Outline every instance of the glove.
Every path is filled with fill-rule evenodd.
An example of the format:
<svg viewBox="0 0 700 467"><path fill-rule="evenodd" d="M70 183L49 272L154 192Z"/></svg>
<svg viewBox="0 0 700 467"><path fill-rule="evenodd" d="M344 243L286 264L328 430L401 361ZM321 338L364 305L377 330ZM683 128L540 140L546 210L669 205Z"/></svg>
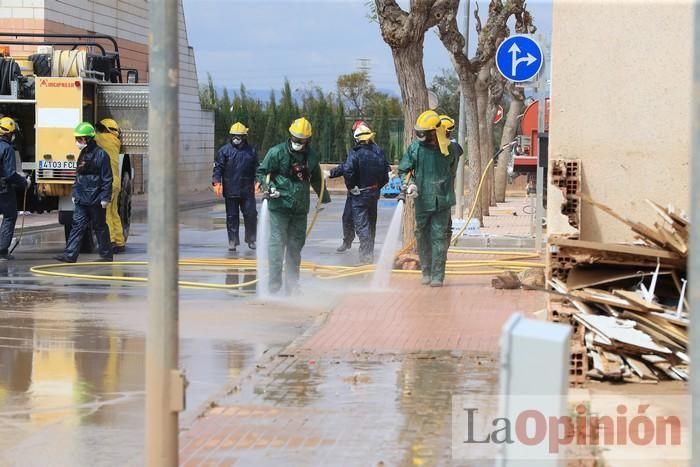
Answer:
<svg viewBox="0 0 700 467"><path fill-rule="evenodd" d="M31 187L32 183L31 179L31 175L30 175L28 176L27 176L25 180L26 180L26 185L25 189L29 189Z"/></svg>
<svg viewBox="0 0 700 467"><path fill-rule="evenodd" d="M106 208L109 203L106 201L101 201L100 204L103 209L107 209Z"/></svg>
<svg viewBox="0 0 700 467"><path fill-rule="evenodd" d="M350 194L356 196L357 196L361 194L361 191L358 186L354 186L350 191L349 189Z"/></svg>
<svg viewBox="0 0 700 467"><path fill-rule="evenodd" d="M414 184L410 184L407 188L406 193L408 197L414 198L418 196L418 190L416 185Z"/></svg>
<svg viewBox="0 0 700 467"><path fill-rule="evenodd" d="M272 199L279 198L280 194L273 185L263 185L263 198L266 199Z"/></svg>
<svg viewBox="0 0 700 467"><path fill-rule="evenodd" d="M214 183L213 188L214 192L217 197L221 197L223 192L222 185L221 183Z"/></svg>
<svg viewBox="0 0 700 467"><path fill-rule="evenodd" d="M325 171L324 169L323 174L325 178L330 178L330 171L326 170Z"/></svg>
<svg viewBox="0 0 700 467"><path fill-rule="evenodd" d="M71 198L73 204L75 205L76 204L75 201L76 201L74 197Z"/></svg>

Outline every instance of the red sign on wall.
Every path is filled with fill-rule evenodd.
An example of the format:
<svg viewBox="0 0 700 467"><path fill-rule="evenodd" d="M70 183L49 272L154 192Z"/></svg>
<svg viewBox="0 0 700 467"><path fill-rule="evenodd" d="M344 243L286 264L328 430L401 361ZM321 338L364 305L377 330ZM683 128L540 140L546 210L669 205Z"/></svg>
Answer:
<svg viewBox="0 0 700 467"><path fill-rule="evenodd" d="M502 106L500 105L499 105L496 113L494 119L493 123L496 124L500 122L503 118L504 114L504 110Z"/></svg>

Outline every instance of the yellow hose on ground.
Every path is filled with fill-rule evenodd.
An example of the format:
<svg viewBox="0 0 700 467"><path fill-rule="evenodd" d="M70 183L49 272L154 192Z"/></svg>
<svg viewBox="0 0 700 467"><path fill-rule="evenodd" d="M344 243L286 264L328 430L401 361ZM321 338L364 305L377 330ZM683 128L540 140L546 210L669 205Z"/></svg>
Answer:
<svg viewBox="0 0 700 467"><path fill-rule="evenodd" d="M306 233L307 239L315 224L322 209L322 204L323 196L325 193L326 182L325 177L322 173L321 176L321 189L319 195L318 202L317 200L316 210L311 222L308 227Z"/></svg>
<svg viewBox="0 0 700 467"><path fill-rule="evenodd" d="M466 229L470 220L471 220L476 209L477 204L480 200L480 195L483 183L490 167L493 164L494 160L492 157L483 172L478 185L472 206L470 210L469 215L465 220L465 222L463 226L460 230L449 242L456 246L456 242Z"/></svg>
<svg viewBox="0 0 700 467"><path fill-rule="evenodd" d="M121 261L112 263L92 262L69 264L51 264L32 267L30 271L37 275L99 281L109 281L139 283L146 283L148 279L142 276L119 276L56 271L56 269L88 267L123 266L133 266L140 267L147 266L149 262L141 261ZM543 263L518 261L507 259L447 261L446 275L451 276L482 275L492 275L501 273L505 271L519 271L530 268L540 268L544 267ZM301 265L301 269L310 273L322 280L333 280L370 274L375 270L375 265L347 266L333 266L304 261ZM196 258L179 261L179 266L185 268L211 268L215 267L243 271L256 271L256 261L251 259L220 259ZM219 290L235 290L251 286L257 283L257 279L237 284L223 284L199 281L179 281L179 285L184 288ZM416 274L420 271L398 270L393 271L398 274ZM499 252L517 256L519 252Z"/></svg>
<svg viewBox="0 0 700 467"><path fill-rule="evenodd" d="M520 271L531 268L544 268L544 263L521 261L525 259L539 258L537 253L514 251L487 251L450 248L448 252L456 254L470 254L482 256L501 256L506 258L497 259L447 260L445 275L452 276L494 275L507 271ZM32 267L29 271L37 275L100 281L109 281L143 283L149 282L147 277L102 275L61 272L53 271L56 269L82 267L111 266L148 266L148 261L122 261L113 263L92 262L69 264L51 264ZM321 280L334 280L370 274L375 271L375 265L343 266L326 265L305 261L301 261L300 270L308 271ZM256 260L246 259L193 258L179 261L179 267L190 267L208 271L212 268L224 268L239 271L256 271ZM186 281L179 281L179 286L184 288L232 291L257 284L258 279L236 284L221 284L208 282ZM306 232L307 238L314 226L321 210L323 196L326 188L325 177L323 177L319 198L314 216ZM392 273L412 275L421 273L416 270L396 270ZM492 159L483 174L477 190L477 200L487 171L492 163ZM470 218L474 211L476 204L474 202L470 214ZM478 268L494 268L492 269L468 270ZM462 234L462 230L456 237Z"/></svg>

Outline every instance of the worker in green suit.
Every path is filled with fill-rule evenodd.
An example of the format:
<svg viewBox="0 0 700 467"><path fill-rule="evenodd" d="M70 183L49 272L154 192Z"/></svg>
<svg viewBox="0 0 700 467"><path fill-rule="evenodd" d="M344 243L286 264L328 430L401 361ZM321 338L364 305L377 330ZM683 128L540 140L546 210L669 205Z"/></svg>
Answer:
<svg viewBox="0 0 700 467"><path fill-rule="evenodd" d="M408 148L402 158L399 168L399 174L405 182L404 190L407 196L415 197L416 238L422 273L422 284L440 288L444 281L448 244L444 238L450 221L451 207L455 205L454 176L457 159L455 152L449 150L449 141L445 127L441 125L440 115L431 110L422 113L418 118L415 125L416 140Z"/></svg>
<svg viewBox="0 0 700 467"><path fill-rule="evenodd" d="M319 164L319 158L309 145L312 134L311 122L302 117L294 121L289 128L291 137L285 142L271 148L257 170L257 179L269 204L270 220L269 265L269 292L276 293L281 289L283 263L286 259L285 290L288 295L297 292L302 249L305 243L306 231L310 200L310 186L322 199L322 203L330 203L330 197L327 191L321 192L323 174Z"/></svg>

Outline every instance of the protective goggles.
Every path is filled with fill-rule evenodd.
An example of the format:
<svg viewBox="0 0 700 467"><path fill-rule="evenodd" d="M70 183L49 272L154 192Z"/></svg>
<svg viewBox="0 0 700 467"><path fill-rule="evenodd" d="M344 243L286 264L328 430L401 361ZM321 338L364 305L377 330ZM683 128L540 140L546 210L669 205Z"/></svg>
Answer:
<svg viewBox="0 0 700 467"><path fill-rule="evenodd" d="M295 136L291 136L291 142L298 144L303 145L307 144L309 140L308 138L305 139L299 138Z"/></svg>

